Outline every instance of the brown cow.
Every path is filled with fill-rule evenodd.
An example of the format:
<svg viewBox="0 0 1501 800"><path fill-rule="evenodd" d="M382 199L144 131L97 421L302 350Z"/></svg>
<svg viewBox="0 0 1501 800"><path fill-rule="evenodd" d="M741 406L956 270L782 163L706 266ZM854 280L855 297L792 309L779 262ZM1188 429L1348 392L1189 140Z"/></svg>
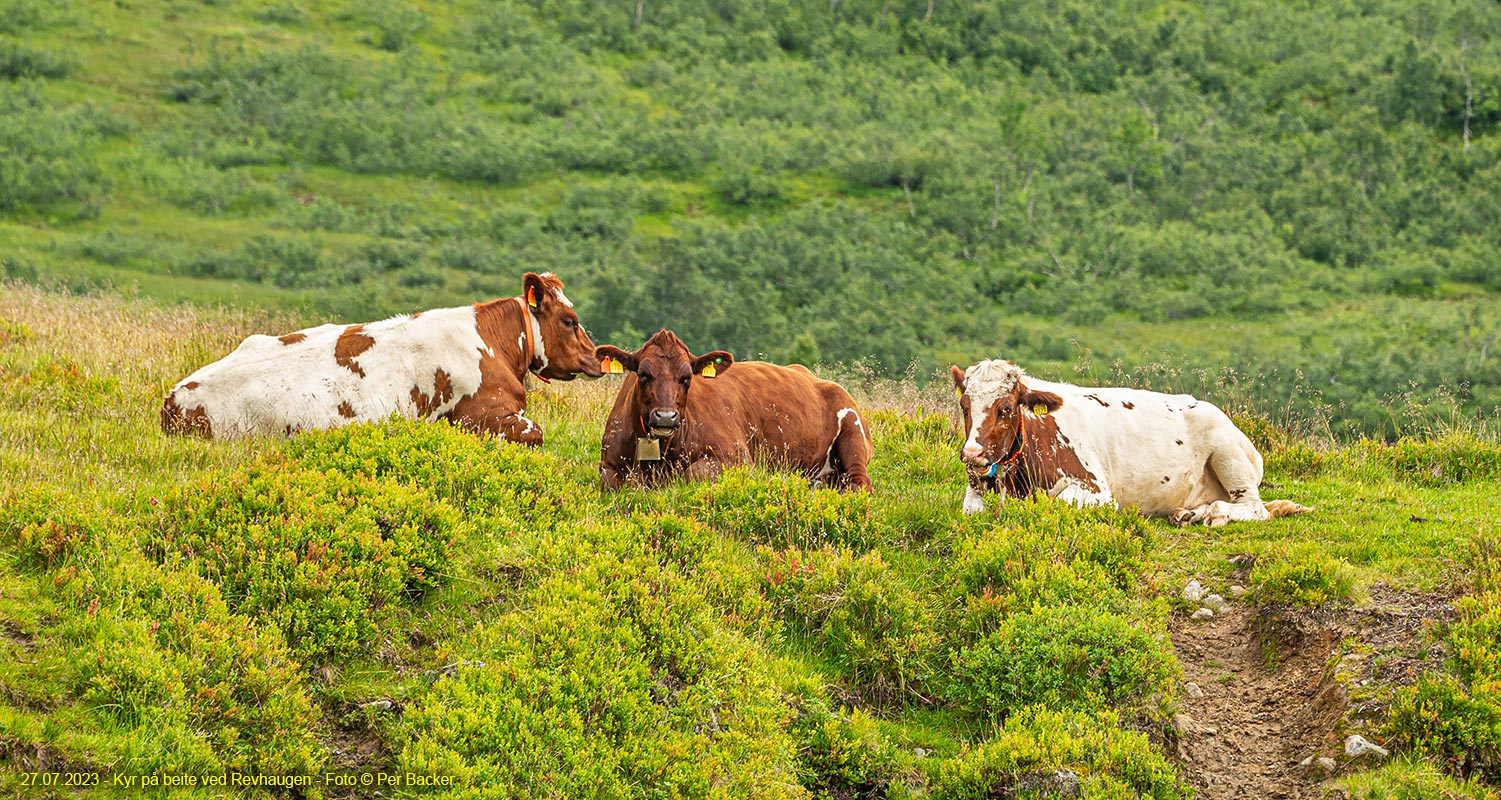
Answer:
<svg viewBox="0 0 1501 800"><path fill-rule="evenodd" d="M614 490L627 481L652 482L679 471L694 479L715 479L724 467L754 462L799 471L816 485L871 491L867 468L873 449L870 434L851 396L837 384L819 379L801 365L782 366L759 362L737 362L724 350L694 356L674 333L662 329L633 354L608 345L596 349L603 369L627 373L604 428L600 470L603 489Z"/></svg>
<svg viewBox="0 0 1501 800"><path fill-rule="evenodd" d="M577 373L599 377L594 345L580 323L559 279L550 274L525 273L522 296L395 317L379 322L351 325L329 324L280 336L252 335L230 354L185 378L165 399L160 413L162 428L169 433L193 433L210 439L262 434L289 435L301 430L326 428L395 416L428 420L447 419L466 428L534 446L543 443L542 429L525 417L524 379L529 372L543 379L571 380Z"/></svg>

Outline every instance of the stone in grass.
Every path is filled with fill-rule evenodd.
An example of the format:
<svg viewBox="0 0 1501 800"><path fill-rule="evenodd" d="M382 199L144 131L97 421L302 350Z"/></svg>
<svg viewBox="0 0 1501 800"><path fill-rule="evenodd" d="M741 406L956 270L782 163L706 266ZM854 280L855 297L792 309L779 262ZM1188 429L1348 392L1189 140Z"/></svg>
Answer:
<svg viewBox="0 0 1501 800"><path fill-rule="evenodd" d="M1196 603L1202 600L1205 594L1205 591L1202 585L1196 578L1189 581L1182 592L1182 598L1190 602Z"/></svg>
<svg viewBox="0 0 1501 800"><path fill-rule="evenodd" d="M1198 699L1203 697L1204 693L1201 687L1196 682L1186 682L1184 685L1185 694L1192 699Z"/></svg>
<svg viewBox="0 0 1501 800"><path fill-rule="evenodd" d="M1222 596L1216 593L1211 593L1204 596L1202 600L1204 605L1217 611L1222 610L1226 601Z"/></svg>
<svg viewBox="0 0 1501 800"><path fill-rule="evenodd" d="M1352 734L1345 741L1345 753L1352 757L1358 757L1369 753L1381 757L1386 757L1389 753L1386 749L1375 744L1357 734Z"/></svg>
<svg viewBox="0 0 1501 800"><path fill-rule="evenodd" d="M1195 620L1205 620L1213 618L1215 616L1214 611L1208 608L1200 608L1191 614L1191 618Z"/></svg>

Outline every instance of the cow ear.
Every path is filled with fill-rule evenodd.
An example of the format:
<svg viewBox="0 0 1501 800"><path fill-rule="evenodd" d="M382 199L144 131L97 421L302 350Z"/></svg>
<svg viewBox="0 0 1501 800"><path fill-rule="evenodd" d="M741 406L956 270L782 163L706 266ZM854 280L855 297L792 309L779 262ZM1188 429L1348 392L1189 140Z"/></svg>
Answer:
<svg viewBox="0 0 1501 800"><path fill-rule="evenodd" d="M602 345L595 348L595 356L599 359L601 371L610 374L621 374L626 371L636 372L639 362L635 354L624 351L617 347L606 345Z"/></svg>
<svg viewBox="0 0 1501 800"><path fill-rule="evenodd" d="M1042 416L1058 410L1063 405L1063 399L1058 395L1052 392L1031 390L1021 386L1020 405L1024 408L1030 409L1036 416Z"/></svg>
<svg viewBox="0 0 1501 800"><path fill-rule="evenodd" d="M730 353L723 351L715 351L696 357L692 363L692 369L694 373L705 377L712 378L730 367L734 362L734 358Z"/></svg>
<svg viewBox="0 0 1501 800"><path fill-rule="evenodd" d="M535 273L529 272L524 274L523 283L523 295L524 301L529 308L539 311L543 305L551 301L551 295L542 277Z"/></svg>
<svg viewBox="0 0 1501 800"><path fill-rule="evenodd" d="M956 395L962 395L966 387L965 380L965 372L955 365L951 365L950 370L952 379L956 388Z"/></svg>

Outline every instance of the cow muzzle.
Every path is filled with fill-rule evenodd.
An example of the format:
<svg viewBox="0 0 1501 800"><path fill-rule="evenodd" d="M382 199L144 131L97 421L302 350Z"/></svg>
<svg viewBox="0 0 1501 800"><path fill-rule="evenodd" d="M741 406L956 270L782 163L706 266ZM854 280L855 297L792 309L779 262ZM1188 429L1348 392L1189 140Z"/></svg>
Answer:
<svg viewBox="0 0 1501 800"><path fill-rule="evenodd" d="M651 412L647 420L647 431L653 438L662 439L671 437L679 427L680 421L680 416L677 411L670 409L659 409Z"/></svg>

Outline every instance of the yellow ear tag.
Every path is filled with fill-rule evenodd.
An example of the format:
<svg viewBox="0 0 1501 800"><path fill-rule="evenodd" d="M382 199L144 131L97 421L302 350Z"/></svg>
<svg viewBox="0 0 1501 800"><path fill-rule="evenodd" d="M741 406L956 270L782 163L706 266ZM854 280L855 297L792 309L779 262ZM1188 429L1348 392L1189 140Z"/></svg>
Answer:
<svg viewBox="0 0 1501 800"><path fill-rule="evenodd" d="M964 390L961 388L956 387L955 392L955 397L962 397Z"/></svg>
<svg viewBox="0 0 1501 800"><path fill-rule="evenodd" d="M1048 409L1046 405L1042 404L1036 404L1032 409L1035 415L1040 416L1044 416L1048 414Z"/></svg>
<svg viewBox="0 0 1501 800"><path fill-rule="evenodd" d="M528 304L531 308L536 308L538 305L535 295L535 291L533 287L527 287L526 299Z"/></svg>
<svg viewBox="0 0 1501 800"><path fill-rule="evenodd" d="M611 374L623 374L624 371L622 362L612 359L606 359L607 365L607 371Z"/></svg>
<svg viewBox="0 0 1501 800"><path fill-rule="evenodd" d="M717 375L717 371L712 363L704 366L701 372L702 377L713 378Z"/></svg>

